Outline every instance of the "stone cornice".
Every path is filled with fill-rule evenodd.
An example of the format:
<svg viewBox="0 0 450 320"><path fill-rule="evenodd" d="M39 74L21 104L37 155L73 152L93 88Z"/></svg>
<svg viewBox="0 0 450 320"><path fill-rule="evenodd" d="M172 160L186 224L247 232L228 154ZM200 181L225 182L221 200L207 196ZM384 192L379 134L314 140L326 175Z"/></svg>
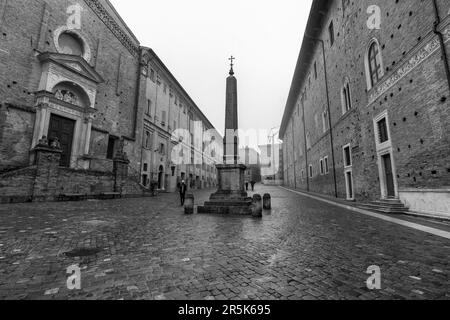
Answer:
<svg viewBox="0 0 450 320"><path fill-rule="evenodd" d="M117 38L129 51L134 57L138 58L140 49L139 45L135 45L133 40L128 36L114 19L102 5L98 0L85 0L86 4L92 9L101 20L111 31Z"/></svg>

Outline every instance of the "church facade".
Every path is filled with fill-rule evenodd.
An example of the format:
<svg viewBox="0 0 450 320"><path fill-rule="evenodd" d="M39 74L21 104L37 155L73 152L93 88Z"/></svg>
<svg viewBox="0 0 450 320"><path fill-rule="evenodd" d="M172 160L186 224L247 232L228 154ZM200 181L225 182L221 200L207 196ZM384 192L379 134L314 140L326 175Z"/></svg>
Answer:
<svg viewBox="0 0 450 320"><path fill-rule="evenodd" d="M198 122L202 132L191 132L203 137L206 130L216 130L152 50L142 46L108 0L61 1L53 0L0 0L0 181L0 188L8 189L6 194L21 193L21 184L29 183L29 178L22 178L23 171L36 165L35 147L41 143L57 146L61 151L58 166L73 174L114 172L114 160L117 155L126 155L129 174L134 176L139 188L148 188L152 181L161 190L174 191L179 180L191 178L199 188L216 184L216 173L213 165L219 158L214 154L205 155L201 146L194 151L198 158L208 160L208 166L201 162L199 168L187 161L180 164L172 158L173 149L180 143L172 136L179 127L188 130ZM73 179L67 173L69 189Z"/></svg>
<svg viewBox="0 0 450 320"><path fill-rule="evenodd" d="M337 0L333 1L314 1L293 80L281 127L280 137L283 141L284 183L290 187L354 201L366 201L398 199L412 211L427 214L450 216L450 110L449 106L450 88L450 19L448 2L443 0L427 1L360 1Z"/></svg>

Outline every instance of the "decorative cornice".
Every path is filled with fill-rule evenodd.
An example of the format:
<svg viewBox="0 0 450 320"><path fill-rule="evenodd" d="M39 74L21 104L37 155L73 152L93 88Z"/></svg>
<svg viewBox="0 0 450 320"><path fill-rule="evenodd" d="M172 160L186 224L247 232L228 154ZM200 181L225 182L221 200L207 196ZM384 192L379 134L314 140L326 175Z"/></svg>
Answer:
<svg viewBox="0 0 450 320"><path fill-rule="evenodd" d="M402 65L399 67L389 76L382 82L376 85L375 88L370 91L369 96L369 105L376 101L378 98L384 94L402 79L410 73L414 69L424 61L440 48L440 43L439 38L435 37L425 45L419 50ZM446 42L450 41L450 28L448 28L443 32L444 36L444 41Z"/></svg>
<svg viewBox="0 0 450 320"><path fill-rule="evenodd" d="M97 15L118 39L129 51L134 57L138 58L140 49L139 46L136 46L133 41L122 29L119 25L114 19L107 11L98 0L85 0L86 3Z"/></svg>

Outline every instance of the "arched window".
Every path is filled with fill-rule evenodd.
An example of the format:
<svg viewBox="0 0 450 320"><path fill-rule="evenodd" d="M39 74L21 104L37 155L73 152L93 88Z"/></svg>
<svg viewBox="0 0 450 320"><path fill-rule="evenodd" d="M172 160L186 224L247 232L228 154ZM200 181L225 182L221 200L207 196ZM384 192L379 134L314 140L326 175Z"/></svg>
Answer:
<svg viewBox="0 0 450 320"><path fill-rule="evenodd" d="M69 32L62 32L58 39L58 43L60 48L60 52L65 54L69 54L73 55L82 56L84 55L84 46L83 42L76 34Z"/></svg>
<svg viewBox="0 0 450 320"><path fill-rule="evenodd" d="M380 49L378 43L374 41L372 43L369 48L368 57L368 68L370 79L370 84L372 88L379 80L380 80L383 75L383 71L381 55Z"/></svg>
<svg viewBox="0 0 450 320"><path fill-rule="evenodd" d="M351 110L352 108L351 93L350 86L348 80L346 80L344 85L342 89L341 95L342 105L342 113L344 114Z"/></svg>

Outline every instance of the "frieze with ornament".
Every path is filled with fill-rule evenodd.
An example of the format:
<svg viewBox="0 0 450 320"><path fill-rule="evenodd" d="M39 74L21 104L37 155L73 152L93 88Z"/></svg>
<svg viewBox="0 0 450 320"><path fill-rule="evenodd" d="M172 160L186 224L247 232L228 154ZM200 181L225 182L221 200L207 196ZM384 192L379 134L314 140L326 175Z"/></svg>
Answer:
<svg viewBox="0 0 450 320"><path fill-rule="evenodd" d="M50 108L69 114L79 117L82 117L83 115L82 113L72 109L64 107L65 106L58 105L50 102L49 104Z"/></svg>

